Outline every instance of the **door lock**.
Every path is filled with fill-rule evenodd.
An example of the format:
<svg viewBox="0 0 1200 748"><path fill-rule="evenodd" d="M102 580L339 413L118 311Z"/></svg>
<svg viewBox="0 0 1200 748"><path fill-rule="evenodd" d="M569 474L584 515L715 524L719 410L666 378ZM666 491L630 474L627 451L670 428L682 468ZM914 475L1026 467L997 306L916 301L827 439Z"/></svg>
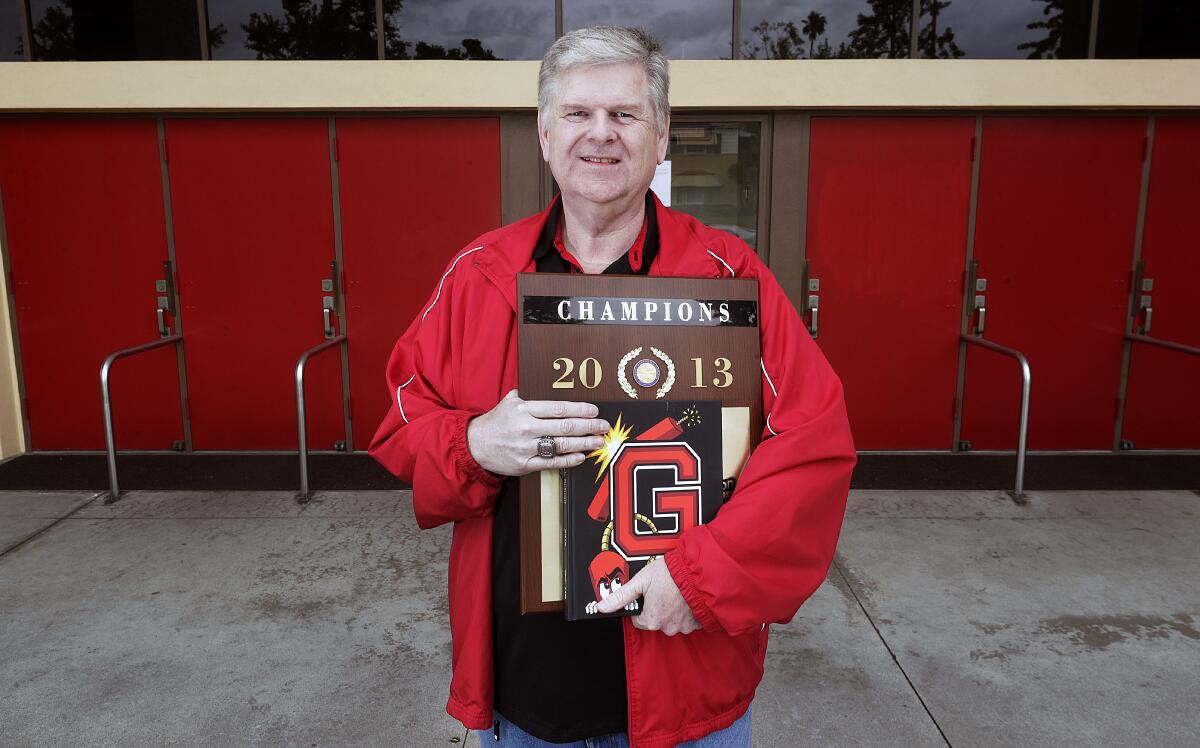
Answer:
<svg viewBox="0 0 1200 748"><path fill-rule="evenodd" d="M809 318L809 324L808 329L812 338L817 338L819 330L819 296L814 294L810 294L807 299L807 303Z"/></svg>

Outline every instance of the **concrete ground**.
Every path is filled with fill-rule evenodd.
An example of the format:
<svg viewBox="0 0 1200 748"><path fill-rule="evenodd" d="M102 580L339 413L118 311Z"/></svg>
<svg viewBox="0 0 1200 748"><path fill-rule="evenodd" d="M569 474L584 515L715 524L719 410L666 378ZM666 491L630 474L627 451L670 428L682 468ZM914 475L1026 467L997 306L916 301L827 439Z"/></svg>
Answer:
<svg viewBox="0 0 1200 748"><path fill-rule="evenodd" d="M107 507L91 493L0 493L0 746L284 745L463 746L464 730L443 712L450 661L445 588L449 528L418 532L405 492L329 493L300 508L287 493L133 493ZM1190 491L1033 493L1029 507L1017 507L1000 492L854 491L838 553L827 582L789 625L774 625L764 682L754 705L755 745L880 746L1194 746L1200 733L1200 496Z"/></svg>

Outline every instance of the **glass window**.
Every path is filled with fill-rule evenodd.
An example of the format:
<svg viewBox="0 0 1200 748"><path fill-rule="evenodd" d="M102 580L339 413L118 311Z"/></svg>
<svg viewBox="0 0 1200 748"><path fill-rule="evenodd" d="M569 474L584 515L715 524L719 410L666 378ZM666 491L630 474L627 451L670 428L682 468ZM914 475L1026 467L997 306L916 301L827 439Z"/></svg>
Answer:
<svg viewBox="0 0 1200 748"><path fill-rule="evenodd" d="M121 2L70 0L30 0L34 60L133 60L200 59L199 25L195 0L128 0Z"/></svg>
<svg viewBox="0 0 1200 748"><path fill-rule="evenodd" d="M1101 0L1099 12L1096 57L1103 58L1200 58L1200 3L1195 0Z"/></svg>
<svg viewBox="0 0 1200 748"><path fill-rule="evenodd" d="M21 29L21 14L19 4L10 0L0 4L0 61L17 61L25 59L24 42Z"/></svg>
<svg viewBox="0 0 1200 748"><path fill-rule="evenodd" d="M563 0L563 26L566 31L593 25L641 26L660 41L669 59L719 59L732 57L732 4L730 0L657 0L653 3L642 0Z"/></svg>
<svg viewBox="0 0 1200 748"><path fill-rule="evenodd" d="M995 59L1040 58L1074 59L1087 57L1092 0L923 0L918 46L921 57Z"/></svg>
<svg viewBox="0 0 1200 748"><path fill-rule="evenodd" d="M547 48L554 41L555 13L553 0L404 0L403 5L398 2L386 18L387 58L392 59L485 59L540 60Z"/></svg>
<svg viewBox="0 0 1200 748"><path fill-rule="evenodd" d="M212 59L319 59L378 59L375 32L376 9L374 0L207 0L210 52ZM385 10L398 10L402 0L384 0Z"/></svg>
<svg viewBox="0 0 1200 748"><path fill-rule="evenodd" d="M730 232L757 250L760 149L761 145L761 125L757 122L677 122L671 124L668 154L670 165L670 191L671 207L694 216L708 225Z"/></svg>
<svg viewBox="0 0 1200 748"><path fill-rule="evenodd" d="M870 58L908 58L910 49L912 0L744 0L741 5L741 55L747 59Z"/></svg>

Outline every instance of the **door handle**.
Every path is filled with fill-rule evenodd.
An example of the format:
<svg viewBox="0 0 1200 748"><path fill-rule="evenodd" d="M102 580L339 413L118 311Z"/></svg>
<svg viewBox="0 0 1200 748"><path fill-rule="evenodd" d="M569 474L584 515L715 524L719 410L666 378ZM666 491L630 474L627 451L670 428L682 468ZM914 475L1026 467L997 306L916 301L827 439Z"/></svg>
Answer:
<svg viewBox="0 0 1200 748"><path fill-rule="evenodd" d="M1145 335L1149 335L1151 329L1153 308L1148 305L1144 307L1145 315L1141 334Z"/></svg>
<svg viewBox="0 0 1200 748"><path fill-rule="evenodd" d="M325 296L323 299L323 316L324 334L326 338L334 338L335 332L332 321L334 298L331 296Z"/></svg>
<svg viewBox="0 0 1200 748"><path fill-rule="evenodd" d="M975 337L982 337L985 331L986 315L986 298L980 294L975 297L975 308L978 313L976 327L974 333Z"/></svg>
<svg viewBox="0 0 1200 748"><path fill-rule="evenodd" d="M169 309L169 298L165 296L159 296L157 300L157 306L156 313L158 330L161 338L169 337L172 333L171 329L166 319L166 314Z"/></svg>
<svg viewBox="0 0 1200 748"><path fill-rule="evenodd" d="M808 329L811 337L817 338L819 330L819 296L815 295L808 295L808 311L810 318Z"/></svg>

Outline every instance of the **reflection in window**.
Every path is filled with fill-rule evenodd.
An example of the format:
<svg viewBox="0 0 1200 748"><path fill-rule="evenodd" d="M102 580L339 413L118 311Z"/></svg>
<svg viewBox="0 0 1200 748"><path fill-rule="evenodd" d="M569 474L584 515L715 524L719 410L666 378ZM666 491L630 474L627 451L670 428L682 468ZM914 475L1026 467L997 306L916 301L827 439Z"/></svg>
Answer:
<svg viewBox="0 0 1200 748"><path fill-rule="evenodd" d="M210 54L213 59L254 59L277 60L300 59L376 59L378 55L375 34L376 0L207 0ZM403 0L384 0L385 11L397 12Z"/></svg>
<svg viewBox="0 0 1200 748"><path fill-rule="evenodd" d="M199 28L195 0L47 0L31 0L30 9L33 43L33 58L37 60L155 60L200 58Z"/></svg>
<svg viewBox="0 0 1200 748"><path fill-rule="evenodd" d="M741 56L748 59L906 58L910 55L912 0L743 0L741 4Z"/></svg>
<svg viewBox="0 0 1200 748"><path fill-rule="evenodd" d="M21 30L21 15L19 5L15 2L0 3L0 61L16 61L25 59L24 41Z"/></svg>
<svg viewBox="0 0 1200 748"><path fill-rule="evenodd" d="M484 59L539 60L554 39L554 3L550 0L405 0L403 5L387 16L387 58L392 59Z"/></svg>
<svg viewBox="0 0 1200 748"><path fill-rule="evenodd" d="M563 0L563 26L566 31L593 25L641 26L661 42L668 59L718 59L732 57L732 5L730 0L658 0L652 3L641 0Z"/></svg>
<svg viewBox="0 0 1200 748"><path fill-rule="evenodd" d="M694 216L708 225L730 232L745 241L753 248L757 248L760 149L761 141L760 124L756 122L695 123L691 122L675 122L670 129L668 159L671 163L671 207Z"/></svg>
<svg viewBox="0 0 1200 748"><path fill-rule="evenodd" d="M995 59L1031 58L1083 58L1087 56L1092 0L923 0L918 45L920 57Z"/></svg>
<svg viewBox="0 0 1200 748"><path fill-rule="evenodd" d="M1200 3L1195 0L1101 0L1099 12L1096 57L1103 58L1200 58Z"/></svg>

